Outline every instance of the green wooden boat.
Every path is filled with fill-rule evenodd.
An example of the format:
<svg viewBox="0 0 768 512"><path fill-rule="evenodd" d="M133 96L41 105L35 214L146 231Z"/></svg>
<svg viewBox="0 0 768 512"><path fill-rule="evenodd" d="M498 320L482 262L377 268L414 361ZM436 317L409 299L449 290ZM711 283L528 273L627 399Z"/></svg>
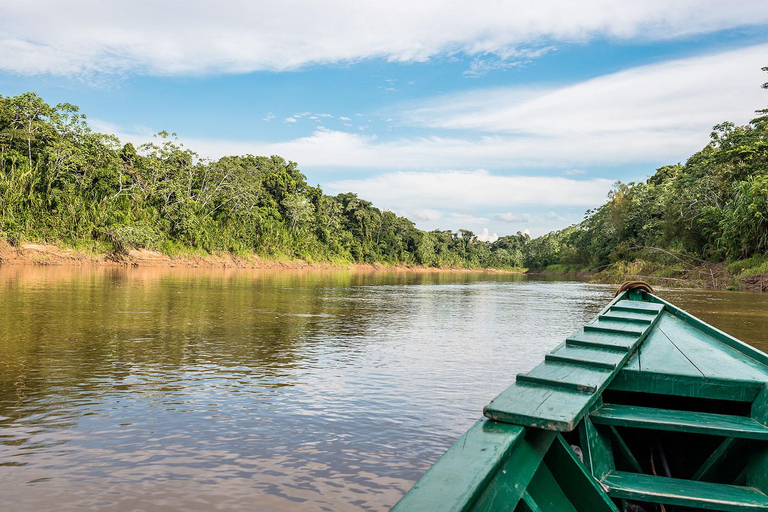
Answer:
<svg viewBox="0 0 768 512"><path fill-rule="evenodd" d="M630 283L594 318L547 355L544 362L527 373L518 375L515 382L486 406L483 417L452 446L393 508L396 512L429 511L600 512L604 511L663 512L700 510L768 512L768 356L654 295L645 283Z"/></svg>

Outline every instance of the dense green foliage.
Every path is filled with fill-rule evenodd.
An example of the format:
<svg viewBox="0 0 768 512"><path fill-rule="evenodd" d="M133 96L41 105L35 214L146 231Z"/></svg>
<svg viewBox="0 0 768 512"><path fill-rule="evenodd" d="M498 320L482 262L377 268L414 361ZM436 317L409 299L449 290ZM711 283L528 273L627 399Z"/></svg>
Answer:
<svg viewBox="0 0 768 512"><path fill-rule="evenodd" d="M768 109L757 110L759 116L746 125L739 126L726 122L714 127L709 145L690 157L684 165L664 166L644 182L615 185L606 204L587 213L584 221L577 225L533 240L524 250L527 266L539 268L555 265L600 269L614 263L635 260L695 260L711 262L734 261L768 256Z"/></svg>
<svg viewBox="0 0 768 512"><path fill-rule="evenodd" d="M0 97L0 236L15 244L25 240L96 246L102 250L124 252L133 248L157 249L171 254L186 251L225 252L322 261L399 264L441 267L515 267L599 270L611 265L634 261L745 261L768 268L768 109L758 110L758 117L742 127L726 122L714 127L709 144L683 164L664 166L644 182L615 185L606 204L587 213L582 223L534 239L520 233L481 243L471 231L425 231L416 229L412 222L389 211L383 211L352 193L329 196L309 184L295 164L279 157L229 156L216 161L201 159L165 132L158 133L156 143L134 148L130 143L121 147L116 137L92 132L77 108L67 103L51 107L32 92L15 97Z"/></svg>
<svg viewBox="0 0 768 512"><path fill-rule="evenodd" d="M15 245L26 240L59 243L117 252L138 248L157 249L171 254L188 251L223 252L245 255L253 253L274 258L300 258L312 261L358 262L453 267L520 267L524 258L521 249L528 236L506 237L494 244L482 243L470 231L421 231L407 219L379 209L352 193L326 196L319 187L310 186L295 164L279 157L229 156L216 161L205 160L176 142L173 136L163 131L154 143L135 148L130 144L122 146L115 137L92 132L77 107L69 104L49 105L32 92L15 97L0 97L0 236Z"/></svg>

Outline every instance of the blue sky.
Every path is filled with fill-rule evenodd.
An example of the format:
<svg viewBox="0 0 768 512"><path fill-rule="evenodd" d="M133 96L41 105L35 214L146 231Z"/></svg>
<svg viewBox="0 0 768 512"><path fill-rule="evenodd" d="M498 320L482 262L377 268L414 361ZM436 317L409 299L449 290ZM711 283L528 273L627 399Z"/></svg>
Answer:
<svg viewBox="0 0 768 512"><path fill-rule="evenodd" d="M96 130L115 133L124 141L144 142L159 130L175 131L186 145L209 159L229 154L277 154L297 162L311 184L320 184L328 194L353 190L383 208L408 216L424 229L468 229L493 236L528 230L533 236L580 221L586 209L601 205L614 181L642 180L661 165L679 162L706 144L711 126L726 120L743 123L768 103L768 94L758 86L767 79L759 67L768 66L768 6L755 0L727 3L704 0L612 2L606 0L518 2L374 2L292 0L287 2L150 2L146 0L62 3L54 1L0 2L0 94L8 96L34 90L50 103L67 102L78 104Z"/></svg>

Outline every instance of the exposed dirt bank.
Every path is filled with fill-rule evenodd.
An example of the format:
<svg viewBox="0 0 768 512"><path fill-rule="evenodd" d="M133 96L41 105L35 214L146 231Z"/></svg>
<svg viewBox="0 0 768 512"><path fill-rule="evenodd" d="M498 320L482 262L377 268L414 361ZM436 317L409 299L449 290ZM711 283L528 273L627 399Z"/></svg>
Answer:
<svg viewBox="0 0 768 512"><path fill-rule="evenodd" d="M225 268L258 269L280 270L278 269L357 270L366 271L377 270L423 272L484 272L507 273L523 273L522 270L439 268L400 265L311 263L301 260L277 260L261 258L255 255L247 257L239 257L232 254L177 256L170 256L160 252L143 249L139 250L130 250L125 253L99 254L46 244L24 243L17 247L11 245L4 241L0 241L0 265L96 266L135 267Z"/></svg>

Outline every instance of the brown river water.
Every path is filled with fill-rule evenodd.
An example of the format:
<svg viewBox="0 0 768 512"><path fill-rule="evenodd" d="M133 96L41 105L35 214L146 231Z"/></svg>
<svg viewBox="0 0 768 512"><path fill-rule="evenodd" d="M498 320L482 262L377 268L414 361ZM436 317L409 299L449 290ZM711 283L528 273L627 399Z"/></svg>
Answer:
<svg viewBox="0 0 768 512"><path fill-rule="evenodd" d="M511 383L516 373L527 370L612 298L615 287L560 280L540 280L513 274L264 271L25 267L0 267L0 511L92 510L109 511L243 510L328 511L387 510L480 415L484 405ZM768 351L768 295L728 292L660 290L659 295L744 341Z"/></svg>

